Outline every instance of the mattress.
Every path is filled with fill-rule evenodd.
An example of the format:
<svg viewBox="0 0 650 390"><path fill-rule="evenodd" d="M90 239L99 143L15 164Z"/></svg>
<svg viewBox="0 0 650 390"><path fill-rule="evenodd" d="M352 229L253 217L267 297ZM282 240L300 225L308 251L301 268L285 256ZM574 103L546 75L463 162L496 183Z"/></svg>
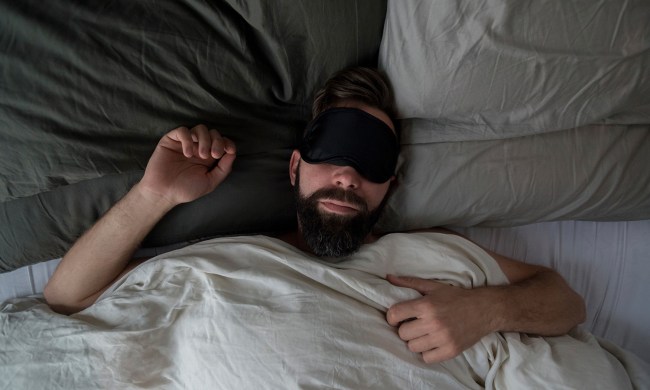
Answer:
<svg viewBox="0 0 650 390"><path fill-rule="evenodd" d="M454 229L483 247L512 258L553 268L565 277L571 286L585 298L587 306L587 320L582 326L596 335L612 342L634 353L650 363L650 312L647 308L647 298L650 294L650 285L643 280L650 272L650 240L650 220L629 222L604 222L572 221L546 222L506 228L486 228L476 227ZM60 259L54 259L49 261L21 268L8 273L0 274L0 301L16 297L40 294ZM153 255L171 248L165 248L141 255Z"/></svg>

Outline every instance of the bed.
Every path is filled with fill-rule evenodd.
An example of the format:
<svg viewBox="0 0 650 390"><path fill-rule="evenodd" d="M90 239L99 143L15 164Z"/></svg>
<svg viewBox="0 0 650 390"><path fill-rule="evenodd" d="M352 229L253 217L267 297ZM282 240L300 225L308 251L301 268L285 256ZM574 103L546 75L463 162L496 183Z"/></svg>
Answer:
<svg viewBox="0 0 650 390"><path fill-rule="evenodd" d="M145 357L146 332L139 338L110 339L117 331L115 313L115 296L71 319L50 313L39 295L60 258L73 242L138 180L159 137L173 127L203 123L215 127L238 144L238 158L232 174L215 193L172 210L145 239L138 254L163 256L158 263L179 267L173 253L196 258L192 251L206 250L206 243L221 242L294 228L296 222L286 164L309 117L312 93L336 70L355 65L378 67L389 76L397 97L402 133L398 183L377 229L384 234L444 225L503 255L557 269L587 302L587 320L574 338L586 337L619 358L637 389L650 386L643 368L650 360L650 289L645 280L650 271L650 54L650 6L643 0L583 2L489 0L485 1L219 1L176 1L49 2L46 9L37 1L0 1L0 66L3 76L0 98L0 290L1 388L22 385L101 387L116 383L138 387L192 387L214 380L181 341L165 348L182 352L183 362L161 356L132 376L121 376L117 366L128 367L129 342ZM436 372L393 342L379 343L391 329L378 327L368 335L315 332L304 334L291 327L281 329L314 339L314 348L333 360L309 360L288 352L265 364L270 372L278 372L286 387L430 386L436 377L449 388L504 387L494 365L482 368L479 351ZM51 347L15 344L16 337L48 333L76 345L65 364L46 374L47 357L28 364L29 356ZM329 290L344 287L331 281L374 272L361 263L331 268L312 259L319 269L307 264L301 274ZM234 358L221 360L217 371L235 378L231 385L274 384L275 376L249 375L241 351L230 345ZM299 317L289 308L250 296L237 307L247 307L246 317L273 319L274 309ZM372 323L390 302L353 291L341 299L355 309L362 302ZM155 261L145 263L114 288L117 295L161 272ZM213 270L214 263L196 260L194 268L210 275L244 274L251 285L261 284L254 262L242 270ZM332 340L364 337L378 354L368 357L342 341L338 355ZM306 325L329 330L341 325L329 317L306 315ZM238 330L204 344L217 348L231 337L259 337L260 332ZM194 340L187 348L202 345L179 321L172 340ZM308 307L314 297L301 290L289 299L297 307ZM524 369L524 375L509 386L547 382ZM304 278L277 281L278 288L308 288ZM165 313L159 302L149 300L140 314ZM378 280L363 280L394 298L408 293L389 291ZM565 379L576 385L592 374L576 368L577 376ZM288 249L271 240L261 246L285 253ZM213 292L214 279L196 279L196 286L211 286ZM381 363L402 367L380 375ZM116 369L96 372L98 365L115 363ZM83 329L84 339L73 339L74 329ZM138 334L136 322L123 333ZM270 266L267 276L284 273ZM275 349L285 333L277 332Z"/></svg>

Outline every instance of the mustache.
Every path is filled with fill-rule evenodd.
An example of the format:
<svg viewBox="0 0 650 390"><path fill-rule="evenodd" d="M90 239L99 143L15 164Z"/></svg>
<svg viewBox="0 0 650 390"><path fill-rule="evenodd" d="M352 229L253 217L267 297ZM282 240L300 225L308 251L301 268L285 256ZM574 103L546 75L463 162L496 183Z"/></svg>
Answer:
<svg viewBox="0 0 650 390"><path fill-rule="evenodd" d="M345 190L341 188L333 187L335 188L323 188L316 191L308 197L312 200L315 201L322 199L330 199L345 202L354 205L360 211L364 213L368 212L368 205L361 197L350 190Z"/></svg>

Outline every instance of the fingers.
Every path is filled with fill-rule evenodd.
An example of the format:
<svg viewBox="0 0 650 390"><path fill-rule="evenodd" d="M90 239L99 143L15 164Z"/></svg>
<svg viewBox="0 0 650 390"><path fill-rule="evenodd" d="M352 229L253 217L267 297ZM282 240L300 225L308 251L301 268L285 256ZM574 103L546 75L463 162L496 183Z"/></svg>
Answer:
<svg viewBox="0 0 650 390"><path fill-rule="evenodd" d="M423 313L432 313L437 309L430 300L420 298L398 303L389 308L386 314L386 318L388 323L393 326L397 326L404 321L415 318L420 318ZM387 280L394 285L401 287L405 287L414 289L425 296L437 290L446 288L448 286L435 281L413 277L400 277L393 275L387 275Z"/></svg>
<svg viewBox="0 0 650 390"><path fill-rule="evenodd" d="M190 130L186 127L180 127L170 131L162 140L170 139L181 144L182 152L184 156L189 158L193 156L193 143L192 136Z"/></svg>
<svg viewBox="0 0 650 390"><path fill-rule="evenodd" d="M212 140L210 153L214 159L218 159L222 157L225 151L224 139L217 130L211 129L209 132Z"/></svg>
<svg viewBox="0 0 650 390"><path fill-rule="evenodd" d="M214 159L222 158L225 154L236 155L236 147L234 142L228 138L222 137L218 131L214 129L210 129L210 134L212 139L211 154Z"/></svg>
<svg viewBox="0 0 650 390"><path fill-rule="evenodd" d="M436 336L436 334L429 334L408 341L407 345L410 351L417 353L421 353L426 352L439 347L444 344L444 340Z"/></svg>
<svg viewBox="0 0 650 390"><path fill-rule="evenodd" d="M416 353L421 353L423 358L426 363L436 363L453 358L461 353L466 347L460 344L458 339L454 338L450 329L434 325L432 326L430 322L420 319L402 323L398 329L398 334L401 339L407 342L407 346L410 351Z"/></svg>
<svg viewBox="0 0 650 390"><path fill-rule="evenodd" d="M404 321L410 320L416 318L421 313L414 304L418 300L411 300L398 303L392 306L387 310L386 315L386 319L388 323L392 326L397 326Z"/></svg>
<svg viewBox="0 0 650 390"><path fill-rule="evenodd" d="M418 319L401 324L398 329L398 334L401 339L407 342L407 346L410 351L416 353L421 353L423 358L426 363L436 363L456 357L458 355L470 345L465 346L461 344L461 340L453 336L453 332L448 328L436 325L432 325L431 321L426 321L422 319Z"/></svg>
<svg viewBox="0 0 650 390"><path fill-rule="evenodd" d="M195 157L205 160L211 158L217 160L221 158L226 154L235 155L236 149L234 142L224 137L215 129L208 129L204 124L200 124L190 129L183 127L179 127L171 131L164 137L181 144L183 155L188 158ZM225 162L225 166L232 165L232 161Z"/></svg>
<svg viewBox="0 0 650 390"><path fill-rule="evenodd" d="M222 181L225 177L229 175L232 169L233 164L236 157L236 150L234 144L230 139L224 138L224 152L216 166L210 171L210 175L218 182Z"/></svg>
<svg viewBox="0 0 650 390"><path fill-rule="evenodd" d="M236 147L234 142L226 137L222 137L216 130L212 129L211 131L212 137L212 150L211 148L212 157L216 159L220 159L218 163L210 173L218 179L225 178L232 170L233 163L236 157Z"/></svg>
<svg viewBox="0 0 650 390"><path fill-rule="evenodd" d="M414 340L426 335L430 332L424 320L416 319L402 323L398 329L398 336L404 341L409 341Z"/></svg>
<svg viewBox="0 0 650 390"><path fill-rule="evenodd" d="M205 125L196 125L191 131L193 136L193 140L199 144L197 145L192 145L197 147L197 155L202 159L207 159L210 157L212 140L211 139L211 134L208 129Z"/></svg>
<svg viewBox="0 0 650 390"><path fill-rule="evenodd" d="M416 278L398 278L390 275L386 278L395 285L417 289L422 292L427 291L422 297L398 303L390 307L386 314L386 320L390 325L398 327L398 336L407 343L408 348L413 352L422 353L423 359L428 363L439 362L453 358L474 344L491 331L486 325L486 316L482 315L476 308L475 301L472 291L437 282Z"/></svg>

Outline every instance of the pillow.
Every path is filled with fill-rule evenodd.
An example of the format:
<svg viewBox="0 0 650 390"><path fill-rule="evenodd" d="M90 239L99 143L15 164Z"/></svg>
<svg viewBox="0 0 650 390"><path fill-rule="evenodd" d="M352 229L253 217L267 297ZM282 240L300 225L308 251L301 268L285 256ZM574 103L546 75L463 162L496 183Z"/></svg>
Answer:
<svg viewBox="0 0 650 390"><path fill-rule="evenodd" d="M0 201L19 198L105 175L140 170L144 167L156 143L163 134L180 125L209 124L237 141L240 154L253 154L292 146L310 115L310 105L314 93L331 74L347 66L361 64L376 65L385 14L385 2L369 0L355 2L319 0L300 4L287 0L270 3L264 0L207 2L199 0L176 2L153 2L146 0L122 0L109 2L53 3L44 9L38 0L0 3L0 35L12 38L0 41L0 65L3 81L0 103Z"/></svg>
<svg viewBox="0 0 650 390"><path fill-rule="evenodd" d="M336 70L355 65L376 66L386 8L385 0L317 0L298 3L292 0L205 1L199 0L172 1L124 0L105 2L50 3L46 8L37 0L0 3L0 37L0 58L3 91L0 95L0 203L0 272L62 255L75 239L138 180L160 136L178 126L205 123L236 142L239 154L232 174L214 194L175 209L150 235L143 245L162 246L222 234L282 229L296 221L291 211L291 189L288 178L288 158L309 118L313 94Z"/></svg>
<svg viewBox="0 0 650 390"><path fill-rule="evenodd" d="M409 142L427 142L484 139L498 139L577 127L594 123L625 124L650 123L650 3L646 0L566 1L527 0L445 0L433 1L389 1L383 39L380 50L380 66L392 81L403 126Z"/></svg>
<svg viewBox="0 0 650 390"><path fill-rule="evenodd" d="M502 227L554 220L631 220L650 219L650 125L638 126L592 125L574 129L502 140L450 142L402 145L397 187L389 200L379 226L380 232L401 231L445 225L458 226L472 226L476 225Z"/></svg>
<svg viewBox="0 0 650 390"><path fill-rule="evenodd" d="M291 229L295 227L296 221L292 190L289 180L288 170L289 150L279 153L263 153L253 156L238 156L230 175L215 191L193 202L177 206L160 221L143 241L142 248L156 248L230 234L259 233ZM0 203L0 270L10 270L32 263L62 256L73 242L118 200L142 177L142 170L128 173L104 176L100 178L83 181L31 196Z"/></svg>

